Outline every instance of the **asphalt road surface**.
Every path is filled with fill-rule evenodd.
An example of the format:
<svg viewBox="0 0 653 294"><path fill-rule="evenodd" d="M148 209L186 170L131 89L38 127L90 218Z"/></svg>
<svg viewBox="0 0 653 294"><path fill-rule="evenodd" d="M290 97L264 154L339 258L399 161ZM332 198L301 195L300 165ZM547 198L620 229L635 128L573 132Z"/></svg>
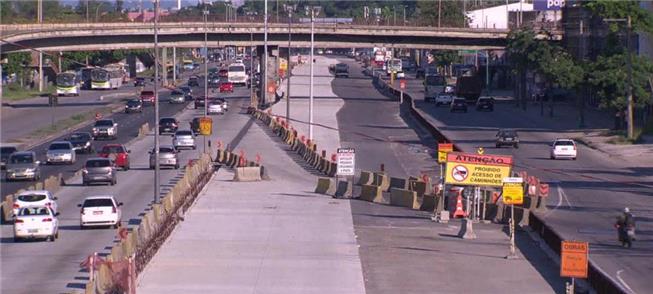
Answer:
<svg viewBox="0 0 653 294"><path fill-rule="evenodd" d="M0 283L0 293L57 293L83 289L88 279L88 273L79 268L79 262L94 252L98 252L102 255L109 253L112 245L116 243L116 231L112 229L95 229L80 231L79 226L79 209L75 206L88 196L110 194L125 204L122 208L122 225L133 226L138 224L140 218L149 207L154 196L154 172L149 169L149 156L147 152L153 147L153 135L141 139L133 140L126 146L131 150L132 168L128 171L119 171L117 185L113 186L96 185L92 186L82 186L80 177L75 177L69 180L67 185L54 195L58 197L60 229L60 238L54 242L33 241L13 243L13 225L3 225L1 231L2 276ZM215 136L211 139L234 143L234 137L218 138L220 126L229 124L232 117L245 110L250 100L242 98L249 96L247 88L237 88L235 93L221 96L227 98L230 104L230 110L227 114L214 117ZM116 114L122 131L117 141L108 141L125 143L133 139L137 128L145 121L152 122L152 107L142 114ZM204 111L192 109L192 105L167 105L162 97L162 116L172 116L176 114L182 128L188 128L188 123L195 115L201 115ZM182 176L183 170L163 169L161 173L162 194L166 193ZM198 157L203 143L201 137L196 137L197 151L185 150L180 153L180 161L183 167L190 159ZM168 136L161 136L161 144L170 144L172 139ZM78 166L53 167L53 169L61 168L68 173ZM85 157L80 157L78 162L83 162Z"/></svg>

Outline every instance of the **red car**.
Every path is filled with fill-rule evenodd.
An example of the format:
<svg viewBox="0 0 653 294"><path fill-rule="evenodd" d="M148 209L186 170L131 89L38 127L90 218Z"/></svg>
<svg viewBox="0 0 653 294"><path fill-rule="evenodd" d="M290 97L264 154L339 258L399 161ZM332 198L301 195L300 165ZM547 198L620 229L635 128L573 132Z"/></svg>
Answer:
<svg viewBox="0 0 653 294"><path fill-rule="evenodd" d="M130 170L130 159L129 154L131 151L127 149L124 145L120 144L106 144L101 150L98 154L98 156L106 158L112 158L116 166L121 168L124 170Z"/></svg>
<svg viewBox="0 0 653 294"><path fill-rule="evenodd" d="M228 77L228 70L226 69L220 69L218 72L218 77L224 78Z"/></svg>
<svg viewBox="0 0 653 294"><path fill-rule="evenodd" d="M155 96L153 91L146 90L148 91L141 91L140 98L144 106L146 104L154 105L155 100Z"/></svg>
<svg viewBox="0 0 653 294"><path fill-rule="evenodd" d="M219 88L220 93L226 92L233 93L234 90L233 83L229 82L221 82Z"/></svg>

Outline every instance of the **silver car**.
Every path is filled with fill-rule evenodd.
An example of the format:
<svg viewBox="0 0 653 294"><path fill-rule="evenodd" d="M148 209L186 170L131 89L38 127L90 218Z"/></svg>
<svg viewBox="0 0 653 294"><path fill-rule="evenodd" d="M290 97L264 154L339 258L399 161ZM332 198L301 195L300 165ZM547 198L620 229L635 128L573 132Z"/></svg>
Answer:
<svg viewBox="0 0 653 294"><path fill-rule="evenodd" d="M70 164L74 164L76 161L76 154L74 146L70 142L66 141L53 141L50 145L47 151L46 156L46 164L65 163Z"/></svg>
<svg viewBox="0 0 653 294"><path fill-rule="evenodd" d="M25 179L38 181L41 178L40 161L36 160L36 154L32 151L23 151L19 152L15 152L9 156L6 165L6 180L10 181L15 180Z"/></svg>
<svg viewBox="0 0 653 294"><path fill-rule="evenodd" d="M82 182L84 186L97 182L108 183L111 185L115 185L117 182L117 173L114 162L111 159L99 157L97 158L88 158L82 171Z"/></svg>
<svg viewBox="0 0 653 294"><path fill-rule="evenodd" d="M112 119L101 119L96 121L94 126L92 129L93 135L95 139L102 137L116 139L118 135L118 124Z"/></svg>
<svg viewBox="0 0 653 294"><path fill-rule="evenodd" d="M161 145L159 148L159 166L162 167L166 166L171 167L177 170L180 166L178 156L178 152L173 145ZM154 149L149 151L150 155L150 169L154 169L156 164L156 154Z"/></svg>
<svg viewBox="0 0 653 294"><path fill-rule="evenodd" d="M173 138L173 146L178 150L182 148L190 148L194 150L196 149L195 141L194 136L195 136L191 130L179 130L175 132L176 133L172 136Z"/></svg>

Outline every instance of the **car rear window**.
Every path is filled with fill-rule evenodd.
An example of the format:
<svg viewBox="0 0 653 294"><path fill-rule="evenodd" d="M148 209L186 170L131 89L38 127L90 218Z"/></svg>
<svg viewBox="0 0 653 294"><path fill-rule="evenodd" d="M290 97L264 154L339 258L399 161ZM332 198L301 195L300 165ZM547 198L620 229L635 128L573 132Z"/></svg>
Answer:
<svg viewBox="0 0 653 294"><path fill-rule="evenodd" d="M123 153L125 152L125 148L122 146L104 146L101 153Z"/></svg>
<svg viewBox="0 0 653 294"><path fill-rule="evenodd" d="M193 135L191 131L187 130L180 130L182 131L177 131L175 135L180 136L191 136Z"/></svg>
<svg viewBox="0 0 653 294"><path fill-rule="evenodd" d="M567 140L563 141L556 141L554 145L557 146L572 146L575 144L571 141L566 141Z"/></svg>
<svg viewBox="0 0 653 294"><path fill-rule="evenodd" d="M517 135L518 134L514 131L503 131L502 134L502 136L507 137L516 137Z"/></svg>
<svg viewBox="0 0 653 294"><path fill-rule="evenodd" d="M29 194L27 195L20 195L18 196L18 200L25 202L37 202L46 199L46 195L40 194Z"/></svg>
<svg viewBox="0 0 653 294"><path fill-rule="evenodd" d="M175 149L171 147L160 147L160 153L174 153L175 151Z"/></svg>
<svg viewBox="0 0 653 294"><path fill-rule="evenodd" d="M141 95L154 95L154 92L152 91L143 91L142 90Z"/></svg>
<svg viewBox="0 0 653 294"><path fill-rule="evenodd" d="M90 134L86 133L75 133L71 135L70 139L73 140L90 140L91 138Z"/></svg>
<svg viewBox="0 0 653 294"><path fill-rule="evenodd" d="M49 215L49 213L48 208L44 207L25 207L27 208L22 208L19 212L18 216L37 215Z"/></svg>
<svg viewBox="0 0 653 294"><path fill-rule="evenodd" d="M176 123L176 119L172 118L163 118L161 119L160 120L160 124L169 124Z"/></svg>
<svg viewBox="0 0 653 294"><path fill-rule="evenodd" d="M111 166L111 161L109 160L88 160L86 163L86 167L88 168L107 167Z"/></svg>
<svg viewBox="0 0 653 294"><path fill-rule="evenodd" d="M67 150L71 149L70 144L68 143L54 143L49 146L49 150Z"/></svg>
<svg viewBox="0 0 653 294"><path fill-rule="evenodd" d="M113 207L113 202L111 199L107 198L99 198L95 199L86 199L84 202L83 207Z"/></svg>
<svg viewBox="0 0 653 294"><path fill-rule="evenodd" d="M129 100L127 103L127 105L132 106L136 106L140 105L140 100Z"/></svg>

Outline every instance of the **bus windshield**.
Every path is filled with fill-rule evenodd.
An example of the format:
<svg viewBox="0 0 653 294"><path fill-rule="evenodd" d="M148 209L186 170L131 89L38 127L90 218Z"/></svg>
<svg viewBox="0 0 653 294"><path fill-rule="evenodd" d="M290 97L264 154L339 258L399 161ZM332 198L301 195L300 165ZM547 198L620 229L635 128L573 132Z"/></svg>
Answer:
<svg viewBox="0 0 653 294"><path fill-rule="evenodd" d="M74 86L75 84L75 75L71 73L60 73L62 74L58 74L56 78L56 82L58 86Z"/></svg>
<svg viewBox="0 0 653 294"><path fill-rule="evenodd" d="M94 69L91 73L92 80L95 81L108 81L109 77L109 74L106 70L102 69Z"/></svg>

